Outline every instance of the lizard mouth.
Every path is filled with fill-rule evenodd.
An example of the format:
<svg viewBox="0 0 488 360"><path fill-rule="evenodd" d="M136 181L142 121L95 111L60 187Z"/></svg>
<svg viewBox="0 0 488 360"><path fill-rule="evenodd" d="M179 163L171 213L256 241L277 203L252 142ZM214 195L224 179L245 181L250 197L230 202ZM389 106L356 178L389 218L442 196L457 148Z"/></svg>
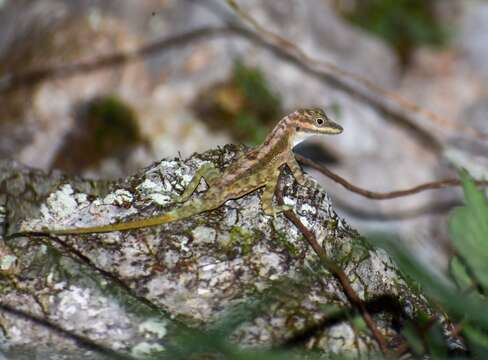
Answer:
<svg viewBox="0 0 488 360"><path fill-rule="evenodd" d="M318 128L317 127L311 128L304 127L300 128L301 132L317 134L325 134L334 135L339 134L343 132L343 127L331 121L327 121L322 127Z"/></svg>
<svg viewBox="0 0 488 360"><path fill-rule="evenodd" d="M324 133L331 134L339 134L343 132L343 127L333 122L329 122L323 127Z"/></svg>

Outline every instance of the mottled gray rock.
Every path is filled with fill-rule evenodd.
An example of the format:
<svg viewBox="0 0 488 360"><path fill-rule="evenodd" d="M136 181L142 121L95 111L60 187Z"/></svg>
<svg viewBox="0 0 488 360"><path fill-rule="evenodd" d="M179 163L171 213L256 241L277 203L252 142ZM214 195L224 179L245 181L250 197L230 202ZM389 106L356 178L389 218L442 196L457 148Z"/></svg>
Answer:
<svg viewBox="0 0 488 360"><path fill-rule="evenodd" d="M452 165L459 169L465 168L473 177L481 180L488 178L488 146L485 140L472 140L461 134L452 139L444 151L444 155ZM462 115L465 124L480 134L488 134L488 98L484 97L466 107Z"/></svg>
<svg viewBox="0 0 488 360"><path fill-rule="evenodd" d="M242 346L277 347L286 345L326 352L365 354L377 350L376 342L367 331L360 330L344 311L351 308L339 282L322 267L297 228L281 214L274 218L263 215L260 204L260 191L229 202L217 210L165 225L126 232L59 237L33 236L5 239L1 253L11 257L0 281L1 302L43 318L60 327L115 350L135 354L164 351L181 328L212 329L223 321L235 321L246 305L254 309L227 334L232 341ZM126 179L114 182L87 181L55 173L47 175L9 162L0 163L0 204L7 233L44 226L57 227L86 226L149 216L173 207L169 196L183 190L198 166L209 161L225 168L243 149L229 146L183 160L163 160ZM334 212L328 195L319 188L304 188L297 185L286 170L280 181L285 203L292 205L302 222L310 229L327 252L347 274L354 289L362 299L389 306L375 306L374 319L389 341L399 336L398 330L406 319L421 313L433 314L425 299L407 284L385 252L371 247ZM58 354L78 354L86 352L84 348L47 328L1 310L1 349L8 354L21 351L39 354L52 359ZM194 197L207 188L202 181Z"/></svg>
<svg viewBox="0 0 488 360"><path fill-rule="evenodd" d="M479 75L484 77L485 81L488 79L488 63L486 60L488 57L488 43L486 40L486 36L488 29L488 3L481 1L473 1L469 2L463 2L464 8L462 19L460 25L460 30L457 39L457 45L462 50L464 58L467 60L468 65L473 67Z"/></svg>

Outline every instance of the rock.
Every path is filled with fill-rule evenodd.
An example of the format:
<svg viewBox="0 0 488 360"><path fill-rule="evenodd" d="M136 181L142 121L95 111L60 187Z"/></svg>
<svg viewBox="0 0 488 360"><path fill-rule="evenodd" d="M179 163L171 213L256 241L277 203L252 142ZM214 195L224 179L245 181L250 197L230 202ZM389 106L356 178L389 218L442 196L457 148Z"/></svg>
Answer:
<svg viewBox="0 0 488 360"><path fill-rule="evenodd" d="M467 2L463 3L464 7L460 24L460 30L456 42L461 51L463 56L466 60L468 66L472 67L479 74L484 78L485 85L488 78L488 64L486 60L488 56L488 44L486 40L486 34L488 30L488 3L478 2Z"/></svg>
<svg viewBox="0 0 488 360"><path fill-rule="evenodd" d="M242 347L265 348L290 344L297 348L333 353L366 354L379 350L375 341L367 331L359 333L349 316L343 316L351 307L338 280L323 268L297 228L281 214L275 218L263 215L260 204L260 190L228 202L218 209L165 225L125 232L56 237L30 236L8 239L7 233L44 226L55 228L99 224L151 216L172 207L171 202L161 206L154 197L154 190L166 196L182 191L199 165L210 161L222 169L244 149L227 146L186 159L163 160L126 179L115 182L87 181L55 173L48 175L5 161L0 164L0 206L6 215L3 220L9 227L2 236L9 251L0 253L17 257L18 266L13 275L0 278L2 304L34 315L69 332L71 337L13 314L4 311L0 322L5 333L0 334L2 349L13 356L24 351L52 360L59 354L74 355L85 349L71 340L75 334L122 353L157 353L176 344L183 329L226 331L223 337ZM422 295L409 286L385 252L371 247L335 213L327 194L319 188L304 188L297 185L286 170L280 181L285 203L292 205L304 225L310 229L331 258L343 269L360 298L369 303L381 298L391 303L391 307L378 309L372 316L388 341L395 339L404 322L419 315L435 313ZM193 196L197 197L207 188L202 183Z"/></svg>
<svg viewBox="0 0 488 360"><path fill-rule="evenodd" d="M455 167L459 169L465 169L475 178L480 180L488 178L488 147L485 140L474 140L460 134L459 136L453 137L444 151L444 155L449 162ZM488 135L488 98L483 97L466 107L461 117L466 125L474 130L479 134L484 134Z"/></svg>

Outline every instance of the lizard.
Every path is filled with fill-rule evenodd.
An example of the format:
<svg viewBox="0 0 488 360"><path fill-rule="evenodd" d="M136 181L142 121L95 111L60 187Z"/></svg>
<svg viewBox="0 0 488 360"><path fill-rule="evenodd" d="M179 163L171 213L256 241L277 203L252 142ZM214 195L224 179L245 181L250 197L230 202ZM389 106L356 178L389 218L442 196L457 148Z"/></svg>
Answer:
<svg viewBox="0 0 488 360"><path fill-rule="evenodd" d="M187 218L200 213L213 210L219 207L229 200L239 198L260 188L264 188L261 198L263 212L267 215L273 216L291 208L287 205L273 206L272 201L276 186L282 166L287 165L298 184L305 186L309 180L302 171L293 154L292 148L312 135L321 134L339 134L343 131L342 127L330 119L322 109L312 108L297 110L282 118L268 135L262 144L244 153L228 166L221 171L211 163L205 163L197 171L181 195L173 200L181 205L168 212L149 218L99 226L61 229L55 229L43 228L39 231L26 230L12 235L13 236L32 234L49 235L69 235L113 232L155 226ZM200 183L202 178L207 182L208 190L200 197L189 201L191 196Z"/></svg>

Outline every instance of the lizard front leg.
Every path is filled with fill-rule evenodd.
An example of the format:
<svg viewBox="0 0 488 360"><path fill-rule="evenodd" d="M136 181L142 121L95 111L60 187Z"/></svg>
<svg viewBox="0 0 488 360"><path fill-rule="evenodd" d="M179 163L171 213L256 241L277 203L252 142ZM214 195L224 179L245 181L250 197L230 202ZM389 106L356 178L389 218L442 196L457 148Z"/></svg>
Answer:
<svg viewBox="0 0 488 360"><path fill-rule="evenodd" d="M181 203L186 202L193 193L200 183L202 177L210 187L214 179L215 179L220 175L220 171L217 169L213 163L206 163L200 167L196 172L194 176L190 182L187 186L185 190L181 195L174 198L174 201Z"/></svg>
<svg viewBox="0 0 488 360"><path fill-rule="evenodd" d="M302 186L307 186L314 185L314 181L304 174L300 166L294 157L295 156L290 156L286 163L293 175L298 184Z"/></svg>
<svg viewBox="0 0 488 360"><path fill-rule="evenodd" d="M275 217L279 213L292 209L292 207L288 205L274 206L272 201L275 190L277 183L279 171L276 176L269 180L265 185L263 193L261 197L263 211L266 215Z"/></svg>

